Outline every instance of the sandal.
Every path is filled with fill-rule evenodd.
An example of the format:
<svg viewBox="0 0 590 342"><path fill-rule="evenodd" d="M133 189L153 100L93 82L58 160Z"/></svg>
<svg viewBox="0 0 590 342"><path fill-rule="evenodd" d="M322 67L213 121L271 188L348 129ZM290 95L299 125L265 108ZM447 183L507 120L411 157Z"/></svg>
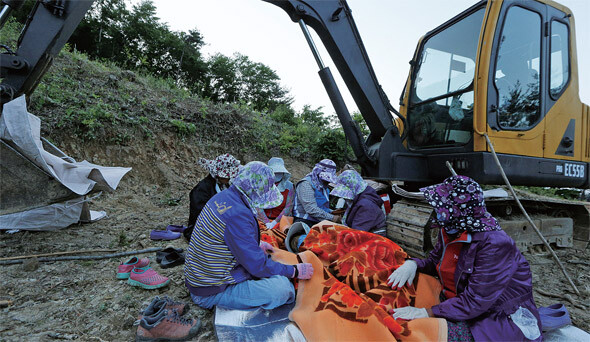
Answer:
<svg viewBox="0 0 590 342"><path fill-rule="evenodd" d="M180 248L168 247L160 251L156 252L156 261L157 263L161 263L161 262L164 258L167 255L174 252L178 253L182 253L184 249Z"/></svg>
<svg viewBox="0 0 590 342"><path fill-rule="evenodd" d="M168 225L166 229L167 230L169 231L183 233L187 228L186 226L182 225Z"/></svg>
<svg viewBox="0 0 590 342"><path fill-rule="evenodd" d="M175 251L164 255L164 256L160 263L161 267L164 268L169 268L177 266L185 263L185 256L183 253L179 253Z"/></svg>

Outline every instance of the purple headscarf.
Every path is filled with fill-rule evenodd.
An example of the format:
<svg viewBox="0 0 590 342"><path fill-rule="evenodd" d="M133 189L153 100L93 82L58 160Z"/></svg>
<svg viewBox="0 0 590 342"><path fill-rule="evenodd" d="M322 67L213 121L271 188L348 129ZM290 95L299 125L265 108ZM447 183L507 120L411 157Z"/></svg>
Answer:
<svg viewBox="0 0 590 342"><path fill-rule="evenodd" d="M424 194L426 199L434 209L436 215L435 226L444 228L447 233L451 234L464 231L472 232L493 231L502 229L493 216L487 211L482 190L479 184L470 178L463 176L453 176L448 178L442 183L420 189Z"/></svg>
<svg viewBox="0 0 590 342"><path fill-rule="evenodd" d="M273 208L281 204L283 200L282 195L274 183L274 174L272 169L264 163L258 161L254 161L245 165L239 173L234 179L232 184L245 196L252 210L256 215L256 208L264 209Z"/></svg>
<svg viewBox="0 0 590 342"><path fill-rule="evenodd" d="M315 165L313 169L307 176L310 176L312 184L316 188L324 188L321 180L331 183L335 183L337 178L336 177L336 164L332 160L328 159L324 159Z"/></svg>
<svg viewBox="0 0 590 342"><path fill-rule="evenodd" d="M334 196L343 198L349 200L353 200L367 188L367 184L358 172L354 170L346 170L339 175L337 179L336 186L330 194Z"/></svg>

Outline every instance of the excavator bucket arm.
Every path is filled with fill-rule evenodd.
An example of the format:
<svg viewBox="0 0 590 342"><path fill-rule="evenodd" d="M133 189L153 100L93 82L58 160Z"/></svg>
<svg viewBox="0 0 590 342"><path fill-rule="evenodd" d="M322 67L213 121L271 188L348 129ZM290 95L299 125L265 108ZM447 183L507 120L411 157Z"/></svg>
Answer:
<svg viewBox="0 0 590 342"><path fill-rule="evenodd" d="M10 51L2 54L1 59L0 75L3 79L0 85L0 103L3 104L22 95L28 95L32 93L51 64L52 60L58 54L93 3L92 0L79 1L59 0L37 1L18 40L18 46L15 52ZM2 23L11 11L11 6L18 7L22 1L4 1L5 5L2 10Z"/></svg>

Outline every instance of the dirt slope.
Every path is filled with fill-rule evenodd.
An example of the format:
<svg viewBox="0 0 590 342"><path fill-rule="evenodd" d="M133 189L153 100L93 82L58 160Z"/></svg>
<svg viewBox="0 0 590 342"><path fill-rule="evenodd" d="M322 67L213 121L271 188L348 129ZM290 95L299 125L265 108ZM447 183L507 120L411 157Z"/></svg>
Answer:
<svg viewBox="0 0 590 342"><path fill-rule="evenodd" d="M0 309L0 341L44 341L56 339L75 339L85 341L116 341L133 340L135 331L133 323L142 306L147 304L155 295L166 295L189 303L190 298L183 283L182 267L162 269L155 262L155 253L148 254L155 270L171 279L171 285L162 289L149 291L130 286L124 281L115 279L117 264L125 258L93 261L77 261L41 263L37 270L26 271L22 265L1 266L0 299L12 300L14 305ZM86 146L83 154L92 162L108 165L133 166L133 170L123 180L115 193L103 195L91 205L92 209L107 211L109 217L91 224L78 225L54 232L21 232L13 234L0 233L0 257L67 251L108 248L124 251L171 245L185 249L188 245L181 239L170 242L158 242L148 239L151 229L162 229L168 224L185 224L188 217L188 192L206 173L194 165L198 156L212 157L220 151L209 151L202 153L196 147L182 144L173 138L161 138L156 145L161 146L152 151L140 147ZM212 328L212 312L191 305L190 315L203 319L204 327L197 340L215 340ZM308 167L287 159L287 166L297 178L304 176ZM179 198L179 203L175 207L168 204ZM80 155L66 151L80 160ZM244 162L250 160L241 157Z"/></svg>

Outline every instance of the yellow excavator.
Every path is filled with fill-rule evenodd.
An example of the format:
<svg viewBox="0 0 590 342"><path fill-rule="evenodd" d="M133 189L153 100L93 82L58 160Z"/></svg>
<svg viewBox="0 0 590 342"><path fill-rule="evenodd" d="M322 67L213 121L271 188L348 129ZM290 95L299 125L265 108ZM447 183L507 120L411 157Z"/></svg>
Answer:
<svg viewBox="0 0 590 342"><path fill-rule="evenodd" d="M379 85L346 1L277 1L267 0L285 10L301 26L320 69L319 73L365 176L381 179L402 181L410 190L442 180L450 175L446 162L450 162L456 172L473 178L483 184L503 184L501 173L495 163L485 136L487 134L511 183L517 185L588 188L590 184L590 109L579 100L574 17L568 8L550 0L529 1L515 0L480 1L423 36L418 43L397 112L392 106ZM590 239L590 206L582 203L527 197L521 199L548 241L562 247L571 247L576 239L578 247L585 247ZM422 255L432 247L436 232L429 229L430 207L424 202L403 196L407 192L399 191L400 197L388 218L388 236L415 254ZM312 27L321 39L352 95L371 132L365 139L352 120L329 70L325 67L306 26ZM515 215L509 197L487 199L489 209L502 219L502 226L523 249L541 242L527 221Z"/></svg>
<svg viewBox="0 0 590 342"><path fill-rule="evenodd" d="M449 161L457 172L475 179L482 184L503 184L501 174L495 163L485 135L489 138L512 185L590 188L590 108L579 100L574 16L568 8L550 0L488 0L480 1L423 36L418 43L397 112L393 107L378 82L346 0L263 0L281 8L301 27L319 67L319 73L365 177L402 182L409 191L440 181L450 175L445 163ZM36 3L21 34L17 50L2 52L0 95L2 104L23 94L30 95L93 1L43 0ZM2 141L0 214L51 202L69 196L60 188L47 185L51 178L40 173L8 145ZM590 239L590 206L581 203L523 197L522 202L532 214L548 241L564 247L578 246L585 247ZM432 247L429 225L430 209L424 202L400 196L388 218L388 236L415 254L422 254ZM503 219L502 225L522 248L541 242L525 221L514 216L511 201L505 197L487 199L491 212ZM352 119L329 69L325 66L307 27L316 31L342 77L371 133L365 138ZM23 5L21 0L1 0L0 28L11 12Z"/></svg>

